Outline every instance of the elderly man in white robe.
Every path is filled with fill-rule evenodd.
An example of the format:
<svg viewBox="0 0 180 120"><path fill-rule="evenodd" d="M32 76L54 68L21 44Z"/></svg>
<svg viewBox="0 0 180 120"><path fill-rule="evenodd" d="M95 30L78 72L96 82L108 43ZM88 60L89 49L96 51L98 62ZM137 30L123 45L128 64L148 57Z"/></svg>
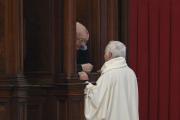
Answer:
<svg viewBox="0 0 180 120"><path fill-rule="evenodd" d="M105 58L105 62L101 69L101 75L99 79L97 80L96 85L94 85L88 82L88 83L85 89L85 116L86 120L139 120L138 109L138 89L136 76L133 70L130 68L128 66L125 59L126 55L126 48L124 44L118 41L110 41L108 45L106 46L104 58Z"/></svg>

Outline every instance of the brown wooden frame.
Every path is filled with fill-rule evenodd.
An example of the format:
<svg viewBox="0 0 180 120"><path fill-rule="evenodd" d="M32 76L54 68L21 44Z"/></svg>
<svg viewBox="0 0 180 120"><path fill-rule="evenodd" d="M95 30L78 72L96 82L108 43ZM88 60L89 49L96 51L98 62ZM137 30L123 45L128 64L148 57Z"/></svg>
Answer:
<svg viewBox="0 0 180 120"><path fill-rule="evenodd" d="M84 82L79 80L76 71L76 59L75 34L75 23L77 20L84 23L87 27L90 33L89 50L90 48L90 56L95 67L95 71L99 69L103 63L104 49L109 40L119 40L118 31L118 7L117 0L87 0L87 13L88 11L87 19L82 14L76 13L77 7L76 0L47 0L43 3L36 0L39 5L48 3L47 16L43 13L43 17L49 21L48 28L48 32L49 37L44 44L42 39L36 42L40 42L40 46L37 46L39 54L46 55L46 57L42 56L39 60L46 63L41 65L42 69L32 69L25 65L25 59L28 48L27 45L32 41L26 41L27 33L26 34L27 24L24 19L26 12L24 6L26 0L2 0L5 6L4 23L5 27L4 32L4 57L5 63L4 68L5 72L0 76L0 117L4 120L80 120L84 120L84 95L83 91L85 86ZM98 76L97 72L90 75L90 79L96 80ZM40 47L46 43L49 47L43 47L43 52Z"/></svg>

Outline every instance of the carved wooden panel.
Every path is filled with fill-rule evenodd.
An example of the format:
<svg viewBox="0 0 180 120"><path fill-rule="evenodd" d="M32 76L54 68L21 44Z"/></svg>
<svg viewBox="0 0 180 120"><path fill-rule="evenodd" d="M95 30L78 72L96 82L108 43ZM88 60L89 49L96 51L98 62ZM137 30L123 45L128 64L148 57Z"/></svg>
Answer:
<svg viewBox="0 0 180 120"><path fill-rule="evenodd" d="M63 71L63 64L62 66L63 60L63 43L64 35L63 37L64 31L64 27L63 23L64 15L63 16L64 9L63 11L64 1L62 0L52 0L52 13L51 17L52 23L52 37L51 39L53 47L53 53L52 51L53 59L53 69L56 74L58 73L62 73Z"/></svg>
<svg viewBox="0 0 180 120"><path fill-rule="evenodd" d="M43 111L46 110L46 106L45 102L43 98L35 97L35 96L33 97L32 98L28 100L27 105L27 111L26 109L27 113L26 112L27 116L27 120L46 120L46 116L47 114Z"/></svg>
<svg viewBox="0 0 180 120"><path fill-rule="evenodd" d="M5 100L2 99L4 98L0 98L0 120L11 120L10 117L11 119L10 115L11 117L10 112L10 106L9 101Z"/></svg>
<svg viewBox="0 0 180 120"><path fill-rule="evenodd" d="M25 49L24 57L25 63L25 71L30 72L49 72L51 71L52 61L51 63L52 53L51 55L52 51L51 45L52 45L51 41L52 39L51 20L51 15L52 10L50 4L51 6L51 0L43 0L43 4L42 5L42 1L32 0L24 0L24 29Z"/></svg>
<svg viewBox="0 0 180 120"><path fill-rule="evenodd" d="M27 110L27 103L25 102L14 102L15 106L16 104L17 106L16 110L17 109L17 114L14 114L14 117L15 115L17 119L20 120L27 120L27 113L28 115ZM15 113L16 113L16 112L12 112Z"/></svg>
<svg viewBox="0 0 180 120"><path fill-rule="evenodd" d="M94 67L94 71L96 71L100 68L101 64L101 58L99 54L100 54L101 45L100 38L101 33L100 26L100 13L101 9L100 2L102 0L77 0L77 14L76 19L87 27L88 30L90 35L89 37L88 46L90 54L90 61L95 65Z"/></svg>
<svg viewBox="0 0 180 120"><path fill-rule="evenodd" d="M90 33L89 49L92 62L95 66L95 71L99 69L103 62L104 47L108 41L107 37L108 35L108 26L112 27L113 22L107 25L109 16L107 12L109 8L108 5L108 0L77 0L77 5L75 0L43 0L43 2L39 0L0 0L0 74L6 71L7 73L7 78L3 78L3 82L0 82L0 120L77 120L84 120L84 97L83 90L85 86L83 82L78 80L75 69L76 64L75 59L76 54L75 45L75 21L77 20L83 23L88 29ZM95 78L96 74L93 74L90 78ZM4 100L4 97L9 98Z"/></svg>
<svg viewBox="0 0 180 120"><path fill-rule="evenodd" d="M69 109L67 109L68 105L68 101L65 100L68 100L64 97L62 97L58 99L57 102L57 120L62 120L60 119L65 120L68 118L67 110Z"/></svg>
<svg viewBox="0 0 180 120"><path fill-rule="evenodd" d="M77 96L73 96L75 97L71 97L69 101L69 120L84 120L84 100L82 96L77 97L79 96Z"/></svg>
<svg viewBox="0 0 180 120"><path fill-rule="evenodd" d="M4 0L0 0L0 75L3 75L5 72L5 50L4 46L5 34L5 1Z"/></svg>
<svg viewBox="0 0 180 120"><path fill-rule="evenodd" d="M27 120L42 120L42 114L41 111L42 113L41 106L42 105L34 104L28 104L27 107Z"/></svg>
<svg viewBox="0 0 180 120"><path fill-rule="evenodd" d="M91 61L94 66L94 71L98 71L104 62L104 50L109 40L119 40L118 33L118 8L118 0L77 0L77 21L79 21L84 24L87 28L90 34L88 45L90 53L90 57Z"/></svg>
<svg viewBox="0 0 180 120"><path fill-rule="evenodd" d="M78 96L78 95L76 96L71 96L67 97L66 95L66 97L60 96L58 100L57 101L57 120L84 120L84 101L83 96Z"/></svg>

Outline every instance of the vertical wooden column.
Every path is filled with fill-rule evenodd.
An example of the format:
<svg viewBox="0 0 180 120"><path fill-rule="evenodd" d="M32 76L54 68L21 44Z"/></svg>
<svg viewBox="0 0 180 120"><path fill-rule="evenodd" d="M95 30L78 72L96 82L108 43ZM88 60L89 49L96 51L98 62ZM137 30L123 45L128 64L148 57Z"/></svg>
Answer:
<svg viewBox="0 0 180 120"><path fill-rule="evenodd" d="M9 75L17 76L18 74L22 74L23 72L23 9L22 0L15 0L17 1L11 0L7 0L6 3L7 7L6 8L6 14L5 35L5 46L6 52L5 50L6 56L6 74Z"/></svg>
<svg viewBox="0 0 180 120"><path fill-rule="evenodd" d="M107 29L108 37L107 35L108 40L118 40L118 1L116 0L107 0L107 5L108 5L107 7L108 11L107 9L108 19Z"/></svg>
<svg viewBox="0 0 180 120"><path fill-rule="evenodd" d="M66 77L71 77L76 71L76 50L75 43L76 39L75 32L76 31L75 29L76 23L75 25L76 21L76 0L64 0L64 65L63 63L64 74L68 76Z"/></svg>
<svg viewBox="0 0 180 120"><path fill-rule="evenodd" d="M101 58L99 54L99 51L101 47L101 43L100 28L101 30L100 25L101 21L99 20L101 20L100 16L101 18L100 14L101 14L100 12L101 8L100 10L101 4L101 0L91 0L91 4L90 9L91 7L91 13L90 11L91 15L90 19L91 24L90 29L91 33L90 34L90 38L89 42L90 44L90 48L88 48L92 51L91 53L92 59L94 66L93 70L94 69L96 72L101 66L100 62Z"/></svg>
<svg viewBox="0 0 180 120"><path fill-rule="evenodd" d="M101 0L101 8L100 6L101 10L100 17L101 17L100 26L101 27L100 30L101 37L100 35L101 41L100 39L101 43L101 46L100 53L99 53L101 57L101 65L103 65L104 61L104 53L105 47L107 44L109 40L108 35L108 11L107 13L108 9L107 7L109 7L108 3L107 1L109 0Z"/></svg>
<svg viewBox="0 0 180 120"><path fill-rule="evenodd" d="M26 101L25 96L26 98L26 89L23 87L26 83L23 73L24 72L23 61L23 0L4 0L5 2L5 31L4 29L5 35L4 39L5 41L5 52L4 50L5 56L5 67L6 69L4 75L5 76L0 83L1 94L0 99L3 99L4 101L8 106L7 108L6 105L2 105L2 108L6 109L5 110L5 119L4 117L1 119L8 120L12 120L11 118L13 118L13 120L24 120L25 119L22 114L17 114L15 113L20 113L20 110L24 110L24 102ZM22 107L18 105L22 103Z"/></svg>

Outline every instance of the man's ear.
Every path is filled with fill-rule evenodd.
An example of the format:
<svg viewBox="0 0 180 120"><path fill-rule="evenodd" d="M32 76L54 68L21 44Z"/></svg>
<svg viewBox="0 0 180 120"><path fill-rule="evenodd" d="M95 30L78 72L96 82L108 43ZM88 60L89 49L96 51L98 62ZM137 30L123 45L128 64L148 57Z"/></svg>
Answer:
<svg viewBox="0 0 180 120"><path fill-rule="evenodd" d="M112 54L113 53L109 52L109 58L112 59Z"/></svg>

